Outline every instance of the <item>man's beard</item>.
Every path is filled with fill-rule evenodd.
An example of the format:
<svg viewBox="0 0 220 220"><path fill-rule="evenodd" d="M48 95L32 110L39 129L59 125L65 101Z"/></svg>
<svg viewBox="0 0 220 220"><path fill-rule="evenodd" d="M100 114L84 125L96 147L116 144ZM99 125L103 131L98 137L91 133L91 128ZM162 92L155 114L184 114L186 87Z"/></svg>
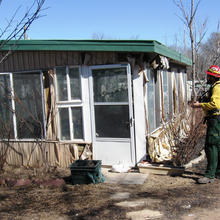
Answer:
<svg viewBox="0 0 220 220"><path fill-rule="evenodd" d="M213 84L213 82L212 78L208 78L207 80L207 84L210 84L208 85Z"/></svg>
<svg viewBox="0 0 220 220"><path fill-rule="evenodd" d="M216 81L216 79L215 78L211 76L210 78L210 75L207 79L207 84L211 85L215 83Z"/></svg>

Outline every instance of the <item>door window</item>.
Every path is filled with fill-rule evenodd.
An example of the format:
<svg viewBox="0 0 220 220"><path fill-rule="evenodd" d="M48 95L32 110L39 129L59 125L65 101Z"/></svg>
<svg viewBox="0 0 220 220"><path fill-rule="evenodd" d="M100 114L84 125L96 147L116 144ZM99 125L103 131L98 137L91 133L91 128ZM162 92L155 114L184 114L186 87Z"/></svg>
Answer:
<svg viewBox="0 0 220 220"><path fill-rule="evenodd" d="M127 73L125 68L117 68L115 69L105 69L93 70L94 93L94 101L97 102L128 102L128 94L127 77Z"/></svg>
<svg viewBox="0 0 220 220"><path fill-rule="evenodd" d="M100 137L121 138L130 138L130 126L128 118L129 118L129 110L127 105L95 105L95 112L96 132L96 137Z"/></svg>
<svg viewBox="0 0 220 220"><path fill-rule="evenodd" d="M95 134L96 138L130 138L129 108L128 95L127 67L121 67L120 68L92 69L93 83L94 102L95 130Z"/></svg>

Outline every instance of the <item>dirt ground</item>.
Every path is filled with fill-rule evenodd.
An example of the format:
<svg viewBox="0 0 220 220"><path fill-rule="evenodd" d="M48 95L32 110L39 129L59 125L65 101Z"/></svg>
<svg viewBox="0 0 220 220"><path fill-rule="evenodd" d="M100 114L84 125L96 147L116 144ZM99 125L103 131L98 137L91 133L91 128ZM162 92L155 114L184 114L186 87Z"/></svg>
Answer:
<svg viewBox="0 0 220 220"><path fill-rule="evenodd" d="M204 161L194 167L189 169L181 176L149 175L144 184L140 185L124 185L101 183L97 184L79 185L72 185L68 183L69 170L62 170L55 169L46 174L38 169L26 169L22 168L8 169L5 173L0 175L1 182L0 191L0 219L29 219L55 219L59 220L80 219L84 220L103 219L101 220L110 219L157 219L161 220L172 219L192 220L205 219L220 219L220 180L215 180L214 183L203 185L196 184L196 181L204 171L206 162ZM13 179L19 179L28 179L32 181L32 184L21 184L17 186L12 186ZM39 181L43 179L48 183L50 179L63 180L62 177L67 181L65 184L50 182L50 184L44 184ZM113 195L123 195L117 198Z"/></svg>

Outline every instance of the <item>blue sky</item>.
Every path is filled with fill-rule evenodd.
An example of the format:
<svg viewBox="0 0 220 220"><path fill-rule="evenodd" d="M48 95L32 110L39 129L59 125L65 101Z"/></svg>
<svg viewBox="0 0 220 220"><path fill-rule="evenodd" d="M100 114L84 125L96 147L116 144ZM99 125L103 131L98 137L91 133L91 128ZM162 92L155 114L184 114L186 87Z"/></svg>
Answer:
<svg viewBox="0 0 220 220"><path fill-rule="evenodd" d="M176 44L181 44L184 34L184 27L183 23L177 15L181 15L179 9L174 5L173 0L46 0L44 7L46 10L41 13L46 15L42 17L33 24L27 34L32 39L92 39L95 34L100 36L104 34L104 38L113 39L122 39L156 40L167 45ZM207 31L206 38L211 33L217 30L217 25L220 20L220 0L202 0L198 12L198 22L202 22L206 17L208 20ZM0 6L0 27L5 26L5 20L10 18L11 14L20 6L19 12L22 13L33 0L4 0ZM182 1L190 3L190 0L184 0Z"/></svg>

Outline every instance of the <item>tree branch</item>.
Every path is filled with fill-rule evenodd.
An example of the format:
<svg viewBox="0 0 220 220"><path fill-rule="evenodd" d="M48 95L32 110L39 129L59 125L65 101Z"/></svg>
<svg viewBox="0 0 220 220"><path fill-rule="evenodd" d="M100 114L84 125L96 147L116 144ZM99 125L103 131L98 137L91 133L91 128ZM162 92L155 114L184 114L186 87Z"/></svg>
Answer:
<svg viewBox="0 0 220 220"><path fill-rule="evenodd" d="M14 23L19 10L20 10L20 7L18 7L5 28L1 31L0 38L2 38L6 36L4 40L0 41L0 48L2 48L7 45L7 43L11 40L15 39L16 40L9 50L4 56L0 58L0 63L2 63L8 56L13 50L16 46L18 41L22 38L24 34L29 28L33 22L43 16L39 13L46 9L43 9L43 6L46 0L34 0L30 6L19 21L14 27L13 24ZM3 0L0 0L0 5L2 1ZM11 31L8 30L12 29L11 30Z"/></svg>

